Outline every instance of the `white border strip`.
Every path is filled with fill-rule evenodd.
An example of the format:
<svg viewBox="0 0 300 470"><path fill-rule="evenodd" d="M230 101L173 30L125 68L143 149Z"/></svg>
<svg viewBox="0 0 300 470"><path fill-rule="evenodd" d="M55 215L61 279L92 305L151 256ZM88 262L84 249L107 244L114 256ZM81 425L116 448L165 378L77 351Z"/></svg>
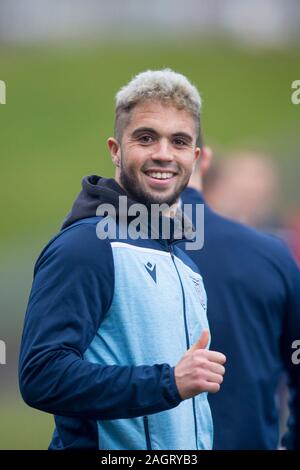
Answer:
<svg viewBox="0 0 300 470"><path fill-rule="evenodd" d="M159 255L165 256L169 256L171 255L170 252L166 252L149 248L144 247L140 247L126 243L118 242L111 242L111 246L113 247L120 248L126 248L142 252L153 253Z"/></svg>
<svg viewBox="0 0 300 470"><path fill-rule="evenodd" d="M185 268L186 269L192 273L193 273L194 276L199 276L202 281L203 281L203 279L200 273L196 271L194 271L191 267L184 263L184 261L183 261L175 255L174 254L174 258L176 258L176 260L182 264Z"/></svg>
<svg viewBox="0 0 300 470"><path fill-rule="evenodd" d="M131 249L137 251L148 253L152 253L157 255L166 256L171 256L171 253L169 252L162 251L144 247L140 247L126 243L120 242L111 242L111 246L113 247L120 248L126 248ZM174 259L182 264L186 269L192 273L197 276L198 275L202 280L202 276L197 272L192 269L186 264L180 258L174 254Z"/></svg>

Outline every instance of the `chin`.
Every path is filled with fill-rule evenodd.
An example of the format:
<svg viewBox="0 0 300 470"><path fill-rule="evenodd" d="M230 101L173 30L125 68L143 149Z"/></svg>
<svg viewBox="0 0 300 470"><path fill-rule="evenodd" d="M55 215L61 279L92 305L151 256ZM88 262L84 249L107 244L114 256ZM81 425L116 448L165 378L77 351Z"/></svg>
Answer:
<svg viewBox="0 0 300 470"><path fill-rule="evenodd" d="M154 194L156 195L151 195L149 199L151 198L151 203L154 204L166 204L170 206L171 206L177 201L178 197L178 195L174 194L165 195L159 194Z"/></svg>

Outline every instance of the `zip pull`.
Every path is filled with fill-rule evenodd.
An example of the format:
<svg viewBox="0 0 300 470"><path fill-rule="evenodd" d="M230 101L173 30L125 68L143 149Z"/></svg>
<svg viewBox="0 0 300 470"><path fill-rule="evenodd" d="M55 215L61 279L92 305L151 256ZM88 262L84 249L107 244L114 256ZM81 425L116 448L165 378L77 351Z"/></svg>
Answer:
<svg viewBox="0 0 300 470"><path fill-rule="evenodd" d="M151 440L150 438L149 425L148 416L144 416L143 418L146 441L147 450L152 450Z"/></svg>
<svg viewBox="0 0 300 470"><path fill-rule="evenodd" d="M173 260L174 260L174 254L173 247L172 243L168 243L166 240L166 245L168 249L168 250L170 253Z"/></svg>

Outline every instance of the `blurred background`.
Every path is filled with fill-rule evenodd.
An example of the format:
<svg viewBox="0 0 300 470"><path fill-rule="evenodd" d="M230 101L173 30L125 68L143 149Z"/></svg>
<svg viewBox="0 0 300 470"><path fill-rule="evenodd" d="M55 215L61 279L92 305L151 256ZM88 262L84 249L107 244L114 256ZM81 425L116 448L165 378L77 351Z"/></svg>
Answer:
<svg viewBox="0 0 300 470"><path fill-rule="evenodd" d="M213 148L216 155L215 164L207 178L205 189L210 203L220 212L264 230L274 231L286 239L300 261L300 196L299 191L300 149L300 107L291 103L292 82L300 78L300 2L295 0L154 0L59 0L0 0L0 79L6 83L6 104L0 104L1 220L0 243L0 339L6 342L6 365L0 365L0 449L47 449L53 429L53 417L33 410L22 403L17 386L17 364L21 332L31 283L34 263L42 248L57 231L80 188L81 177L88 174L114 175L105 140L113 133L114 95L132 76L143 70L170 67L186 75L199 89L203 99L203 125L205 142Z"/></svg>

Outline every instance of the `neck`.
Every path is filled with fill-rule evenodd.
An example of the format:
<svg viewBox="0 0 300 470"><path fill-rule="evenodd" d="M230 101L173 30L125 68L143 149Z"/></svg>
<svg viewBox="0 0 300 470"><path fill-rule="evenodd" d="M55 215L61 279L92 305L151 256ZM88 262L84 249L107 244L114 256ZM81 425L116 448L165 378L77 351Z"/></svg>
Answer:
<svg viewBox="0 0 300 470"><path fill-rule="evenodd" d="M166 217L174 218L179 206L179 198L173 205L169 207L164 211L162 211L162 215Z"/></svg>

